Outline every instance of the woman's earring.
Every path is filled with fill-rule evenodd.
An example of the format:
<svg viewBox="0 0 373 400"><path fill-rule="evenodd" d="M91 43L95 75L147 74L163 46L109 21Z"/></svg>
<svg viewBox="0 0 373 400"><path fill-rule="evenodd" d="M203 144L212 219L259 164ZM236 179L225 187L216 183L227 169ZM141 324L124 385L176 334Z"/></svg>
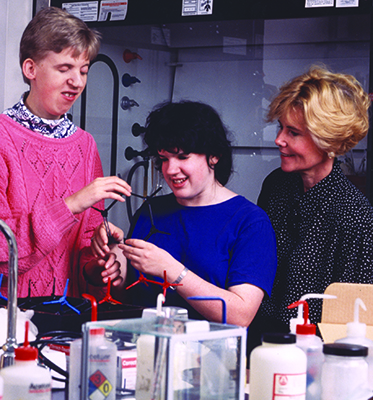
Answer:
<svg viewBox="0 0 373 400"><path fill-rule="evenodd" d="M329 152L328 155L329 158L331 159L335 157L335 153L333 152Z"/></svg>

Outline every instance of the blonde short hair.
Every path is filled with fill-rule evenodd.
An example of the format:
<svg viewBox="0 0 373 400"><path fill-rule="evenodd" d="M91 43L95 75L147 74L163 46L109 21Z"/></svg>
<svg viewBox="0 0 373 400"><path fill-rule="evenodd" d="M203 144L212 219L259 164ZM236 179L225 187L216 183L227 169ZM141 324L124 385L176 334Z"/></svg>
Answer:
<svg viewBox="0 0 373 400"><path fill-rule="evenodd" d="M292 110L302 110L305 125L315 143L322 151L334 153L336 156L345 154L367 135L369 124L368 110L370 105L369 96L353 76L339 73L333 73L323 67L313 66L305 73L284 84L280 89L280 93L272 100L267 117L267 122L272 122L282 117Z"/></svg>
<svg viewBox="0 0 373 400"><path fill-rule="evenodd" d="M80 19L59 8L53 7L47 7L38 12L35 16L29 23L23 33L20 44L20 53L19 53L21 69L25 60L29 58L37 62L45 58L49 51L59 53L67 48L73 48L73 57L77 57L83 53L87 53L87 58L91 61L97 56L100 45L100 33L91 29ZM30 83L27 78L23 76L25 83Z"/></svg>

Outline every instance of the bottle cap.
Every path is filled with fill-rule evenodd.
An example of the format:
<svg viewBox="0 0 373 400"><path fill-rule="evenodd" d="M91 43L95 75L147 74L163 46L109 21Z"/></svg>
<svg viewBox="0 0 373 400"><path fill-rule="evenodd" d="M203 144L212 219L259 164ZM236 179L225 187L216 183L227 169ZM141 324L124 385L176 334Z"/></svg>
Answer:
<svg viewBox="0 0 373 400"><path fill-rule="evenodd" d="M99 328L94 328L89 331L89 334L92 336L104 336L105 332L105 328L101 327Z"/></svg>
<svg viewBox="0 0 373 400"><path fill-rule="evenodd" d="M16 360L27 361L32 361L37 359L38 357L38 352L37 348L30 346L29 343L28 338L29 322L30 321L26 320L25 325L25 340L23 346L21 346L15 349L15 358Z"/></svg>
<svg viewBox="0 0 373 400"><path fill-rule="evenodd" d="M367 356L368 352L368 348L364 346L354 344L340 343L330 343L328 344L324 344L323 347L323 353L329 355L342 356L359 357L363 356L363 357Z"/></svg>
<svg viewBox="0 0 373 400"><path fill-rule="evenodd" d="M316 333L316 325L308 323L309 311L309 307L307 301L303 300L299 300L299 301L293 303L288 306L289 310L290 309L297 307L301 305L303 306L303 324L298 324L296 327L296 333L302 335L315 335Z"/></svg>
<svg viewBox="0 0 373 400"><path fill-rule="evenodd" d="M264 333L262 337L262 341L267 343L282 344L291 344L296 343L296 337L294 334L288 333L275 333L272 332L268 333Z"/></svg>

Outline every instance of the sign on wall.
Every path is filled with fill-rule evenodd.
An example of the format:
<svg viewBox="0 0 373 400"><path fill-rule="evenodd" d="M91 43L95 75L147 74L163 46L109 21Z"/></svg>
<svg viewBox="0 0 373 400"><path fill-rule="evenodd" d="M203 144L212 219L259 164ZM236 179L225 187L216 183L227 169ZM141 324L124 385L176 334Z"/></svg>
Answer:
<svg viewBox="0 0 373 400"><path fill-rule="evenodd" d="M182 16L203 15L208 15L212 14L213 2L213 0L183 0L182 7Z"/></svg>

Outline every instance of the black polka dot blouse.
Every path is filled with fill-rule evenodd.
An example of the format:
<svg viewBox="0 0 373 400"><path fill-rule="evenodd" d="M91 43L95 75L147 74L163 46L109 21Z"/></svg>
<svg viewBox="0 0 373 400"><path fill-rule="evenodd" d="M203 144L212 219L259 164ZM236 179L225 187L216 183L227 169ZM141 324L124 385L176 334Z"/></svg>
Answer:
<svg viewBox="0 0 373 400"><path fill-rule="evenodd" d="M323 293L328 285L334 282L373 283L373 209L366 197L347 179L336 161L330 174L305 193L300 174L285 173L280 169L273 171L264 181L258 203L268 214L276 234L277 241L278 269L270 299L265 299L260 310L261 317L280 321L288 325L289 319L297 315L297 309L288 310L287 306L308 293ZM309 299L311 323L321 322L321 314L322 300Z"/></svg>

